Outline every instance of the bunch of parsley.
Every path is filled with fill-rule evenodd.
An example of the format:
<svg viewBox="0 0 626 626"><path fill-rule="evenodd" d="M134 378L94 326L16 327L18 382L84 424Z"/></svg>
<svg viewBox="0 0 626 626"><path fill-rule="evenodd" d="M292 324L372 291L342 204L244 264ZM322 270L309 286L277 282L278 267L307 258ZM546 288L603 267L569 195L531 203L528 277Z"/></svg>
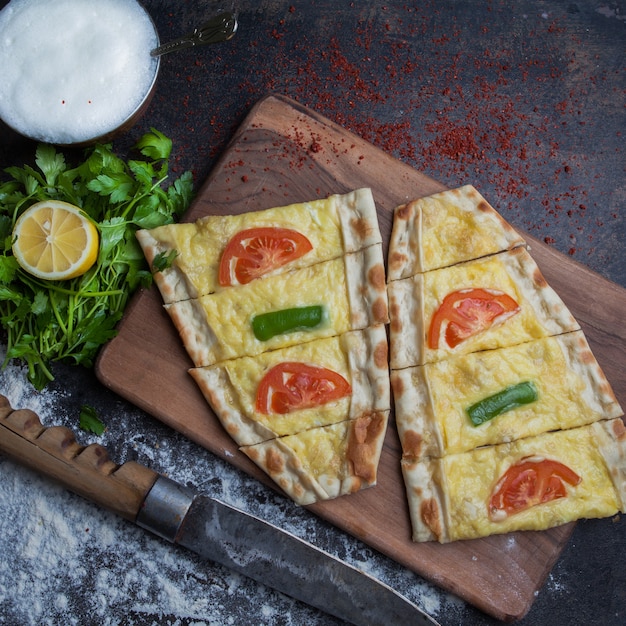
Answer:
<svg viewBox="0 0 626 626"><path fill-rule="evenodd" d="M151 228L172 222L186 210L192 197L192 176L187 171L168 186L167 181L172 141L154 128L137 142L136 148L144 158L125 161L114 154L110 144L94 146L86 150L84 161L75 167L69 167L63 154L50 145L41 144L36 149L35 167L27 166L6 168L11 179L0 185L0 323L5 332L7 347L4 366L14 358L27 364L29 379L35 388L42 389L52 380L51 362L61 360L89 367L93 365L98 348L116 334L115 328L133 291L140 285L148 285L152 278L134 233L141 228ZM93 267L82 276L64 281L41 280L23 271L12 254L12 231L16 220L23 211L36 202L47 199L61 200L81 207L97 226L100 237L99 256Z"/></svg>

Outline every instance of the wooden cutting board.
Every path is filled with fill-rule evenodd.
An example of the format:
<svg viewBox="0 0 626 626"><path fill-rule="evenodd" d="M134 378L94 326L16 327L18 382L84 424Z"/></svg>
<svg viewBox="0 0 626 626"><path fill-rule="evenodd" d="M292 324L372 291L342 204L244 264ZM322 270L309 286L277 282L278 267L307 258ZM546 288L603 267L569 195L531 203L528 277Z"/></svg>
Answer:
<svg viewBox="0 0 626 626"><path fill-rule="evenodd" d="M386 258L393 208L404 201L443 190L443 186L312 111L282 96L267 96L251 110L197 196L185 219L191 221L208 214L233 214L279 206L370 186L377 204ZM379 469L378 485L361 493L310 506L315 513L400 563L500 620L511 620L523 617L573 531L573 524L543 532L519 533L445 545L412 543L409 516L399 462L400 448L393 418L389 425ZM106 386L212 452L271 486L275 485L241 452L222 428L186 370L192 365L162 305L160 295L155 288L137 293L119 326L119 335L102 349L96 367L98 377ZM529 236L531 252L550 284L557 290L585 330L588 340L622 404L626 406L626 332L622 321L626 303L626 291Z"/></svg>

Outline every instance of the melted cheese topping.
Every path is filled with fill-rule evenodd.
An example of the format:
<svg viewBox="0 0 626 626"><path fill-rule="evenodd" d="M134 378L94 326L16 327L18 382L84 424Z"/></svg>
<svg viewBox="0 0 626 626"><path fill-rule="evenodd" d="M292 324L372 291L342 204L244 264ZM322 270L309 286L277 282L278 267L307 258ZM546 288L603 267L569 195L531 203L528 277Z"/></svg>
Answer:
<svg viewBox="0 0 626 626"><path fill-rule="evenodd" d="M445 456L440 460L448 501L447 525L450 535L449 540L466 539L519 530L541 530L581 518L606 517L614 514L620 509L614 486L601 456L598 451L591 429L586 427L565 431L561 431L497 446L490 446L462 454ZM565 485L569 496L546 503L537 505L496 522L489 521L487 508L493 487L510 466L526 456L535 456L553 459L565 464L583 479L577 486Z"/></svg>
<svg viewBox="0 0 626 626"><path fill-rule="evenodd" d="M499 324L495 324L490 328L463 341L455 348L454 352L464 354L481 350L497 348L542 337L548 334L544 327L538 320L535 310L525 297L517 283L509 274L499 255L477 262L471 262L444 269L426 273L423 277L423 313L427 331L435 313L447 295L458 290L478 288L500 291L512 297L521 307L520 311ZM432 349L424 345L425 362L439 361L449 355L452 350Z"/></svg>
<svg viewBox="0 0 626 626"><path fill-rule="evenodd" d="M306 237L312 248L301 256L267 271L265 276L286 272L373 248L383 248L374 199L370 188L361 188L345 194L336 194L323 199L237 215L207 216L189 224L175 224L137 231L137 238L146 258L155 270L155 259L163 255L172 260L168 266L153 274L165 303L198 298L222 289L219 283L219 268L224 251L232 239L243 230L258 228L283 228L296 231ZM380 261L382 270L382 251ZM368 262L367 257L361 261Z"/></svg>
<svg viewBox="0 0 626 626"><path fill-rule="evenodd" d="M559 339L549 338L505 349L482 352L427 365L419 369L429 385L435 420L440 431L444 450L439 453L459 453L482 445L506 442L553 430L570 428L593 422L604 417L603 413L596 411L583 400L587 382L569 366ZM479 426L473 426L465 410L475 403L510 386L525 381L534 381L538 391L538 400L502 414Z"/></svg>
<svg viewBox="0 0 626 626"><path fill-rule="evenodd" d="M420 204L422 223L422 233L421 244L418 249L421 257L420 267L424 271L447 266L466 260L481 257L501 250L503 245L499 242L502 237L500 224L494 223L491 215L482 213L472 204L465 204L454 194L440 194L421 199Z"/></svg>
<svg viewBox="0 0 626 626"><path fill-rule="evenodd" d="M244 229L260 227L276 227L292 229L306 235L314 249L289 264L289 270L337 257L343 250L341 225L332 200L326 199L239 215L217 216L212 215L199 219L196 223L167 225L150 230L152 235L165 249L178 251L175 262L197 294L204 295L220 289L218 282L218 270L223 250L233 236Z"/></svg>
<svg viewBox="0 0 626 626"><path fill-rule="evenodd" d="M328 427L306 431L293 436L281 438L281 443L291 449L299 460L306 474L312 476L321 483L325 482L324 476L328 475L334 479L341 481L347 474L346 455L350 422L345 421Z"/></svg>
<svg viewBox="0 0 626 626"><path fill-rule="evenodd" d="M514 248L524 243L523 238L498 214L472 185L465 186L440 192L396 207L389 249L388 279L392 281Z"/></svg>
<svg viewBox="0 0 626 626"><path fill-rule="evenodd" d="M257 389L262 378L271 367L286 361L297 361L328 368L340 374L350 383L351 377L347 357L341 347L341 342L338 336L317 341L313 341L284 350L268 352L254 358L246 357L225 362L218 366L224 368L234 389L236 389L242 413L249 419L262 424L280 436L311 428L335 423L348 418L351 400L350 396L316 407L297 410L281 415L274 414L266 415L257 413L255 407Z"/></svg>
<svg viewBox="0 0 626 626"><path fill-rule="evenodd" d="M310 430L294 435L273 439L251 446L244 446L240 449L263 469L299 504L309 504L318 500L324 500L360 490L376 483L377 469L388 419L388 412L381 412L360 418Z"/></svg>
<svg viewBox="0 0 626 626"><path fill-rule="evenodd" d="M350 330L350 309L347 292L344 261L340 258L296 271L272 276L244 285L233 287L205 296L199 300L199 306L193 313L204 317L193 322L199 328L206 327L205 336L213 335L215 339L211 354L212 360L196 365L209 365L216 362L248 355L256 355L266 351L343 333ZM251 323L253 318L259 314L312 305L323 305L325 316L321 324L314 328L277 335L266 341L260 341L253 334ZM177 308L179 303L174 303L170 308ZM205 344L202 334L199 339Z"/></svg>

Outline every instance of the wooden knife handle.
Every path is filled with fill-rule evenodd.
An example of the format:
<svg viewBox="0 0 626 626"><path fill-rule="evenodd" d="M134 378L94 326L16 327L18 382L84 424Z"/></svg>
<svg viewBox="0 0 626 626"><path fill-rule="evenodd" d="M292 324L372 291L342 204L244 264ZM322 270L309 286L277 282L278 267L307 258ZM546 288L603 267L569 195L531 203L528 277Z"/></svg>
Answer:
<svg viewBox="0 0 626 626"><path fill-rule="evenodd" d="M132 461L119 466L110 459L107 450L97 443L84 447L78 444L72 431L62 426L44 427L36 413L28 409L13 410L6 397L0 395L0 450L18 462L53 478L72 491L134 522L147 494L159 475L146 467Z"/></svg>

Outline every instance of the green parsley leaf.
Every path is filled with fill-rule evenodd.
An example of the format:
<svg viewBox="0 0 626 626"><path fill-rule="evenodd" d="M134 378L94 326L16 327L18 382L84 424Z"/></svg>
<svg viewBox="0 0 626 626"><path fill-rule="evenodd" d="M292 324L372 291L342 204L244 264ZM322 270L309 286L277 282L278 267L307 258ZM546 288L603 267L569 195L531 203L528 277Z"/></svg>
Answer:
<svg viewBox="0 0 626 626"><path fill-rule="evenodd" d="M33 299L31 310L35 315L39 315L44 314L48 310L49 302L49 298L47 293L43 290L36 293Z"/></svg>
<svg viewBox="0 0 626 626"><path fill-rule="evenodd" d="M12 256L0 256L0 284L9 285L14 279L19 267L17 260ZM10 243L7 247L10 251Z"/></svg>
<svg viewBox="0 0 626 626"><path fill-rule="evenodd" d="M99 436L105 432L106 428L102 421L99 418L96 409L89 405L86 404L81 406L79 417L79 425L81 429L95 434Z"/></svg>
<svg viewBox="0 0 626 626"><path fill-rule="evenodd" d="M104 263L113 258L112 253L114 249L124 238L127 226L127 222L121 217L117 216L110 219L102 221L99 225L100 235L100 244L99 257Z"/></svg>
<svg viewBox="0 0 626 626"><path fill-rule="evenodd" d="M144 185L151 186L152 182L156 175L154 168L151 163L147 162L133 160L135 161L129 161L129 167L137 180L141 181Z"/></svg>
<svg viewBox="0 0 626 626"><path fill-rule="evenodd" d="M136 183L126 172L114 172L108 175L104 174L99 175L96 179L89 182L87 188L98 193L103 196L110 196L110 202L115 203L125 202L130 199L132 191Z"/></svg>
<svg viewBox="0 0 626 626"><path fill-rule="evenodd" d="M60 173L62 173L66 168L64 155L56 152L53 146L46 144L41 144L37 147L36 154L36 163L44 175L47 185L54 186Z"/></svg>
<svg viewBox="0 0 626 626"><path fill-rule="evenodd" d="M157 130L153 129L137 142L137 148L145 158L125 161L114 153L111 144L99 144L87 149L81 162L69 165L65 155L52 146L41 143L36 149L35 166L11 167L4 170L10 179L0 184L0 324L5 332L7 347L4 364L15 358L27 365L29 379L35 388L42 389L53 379L50 366L53 361L64 361L89 367L93 365L99 347L116 335L116 326L132 293L138 286L149 286L153 277L135 236L137 229L175 222L189 206L193 188L191 174L187 172L168 184L168 161L172 148L172 141ZM97 262L84 276L64 281L46 281L38 279L22 270L12 254L12 232L18 216L35 202L46 199L62 200L78 206L96 223L100 236L100 247Z"/></svg>
<svg viewBox="0 0 626 626"><path fill-rule="evenodd" d="M151 127L151 132L146 134L140 139L136 146L142 154L155 161L168 159L171 153L172 147L172 141L157 130Z"/></svg>
<svg viewBox="0 0 626 626"><path fill-rule="evenodd" d="M191 172L184 172L174 183L168 190L169 200L172 206L172 210L177 214L181 214L185 207L190 205L193 195L193 181Z"/></svg>
<svg viewBox="0 0 626 626"><path fill-rule="evenodd" d="M163 271L171 266L173 261L178 255L178 250L171 250L168 254L164 251L159 253L155 256L153 260L152 265L154 271L159 272Z"/></svg>

